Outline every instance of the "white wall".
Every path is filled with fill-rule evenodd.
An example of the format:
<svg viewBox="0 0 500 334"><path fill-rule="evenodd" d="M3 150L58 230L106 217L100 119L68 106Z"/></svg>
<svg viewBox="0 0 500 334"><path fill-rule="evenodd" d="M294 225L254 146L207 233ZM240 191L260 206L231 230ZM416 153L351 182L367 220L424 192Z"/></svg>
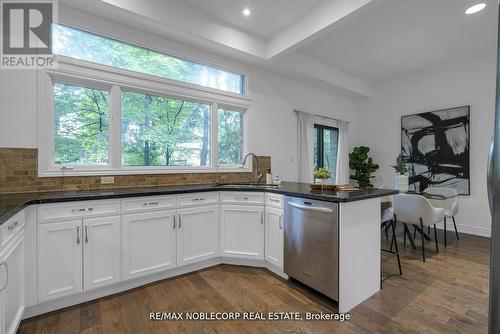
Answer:
<svg viewBox="0 0 500 334"><path fill-rule="evenodd" d="M440 65L420 71L412 72L391 80L375 84L374 98L360 102L359 106L362 130L353 144L369 146L374 159L381 167L375 180L376 184L392 184L394 180L394 171L390 166L400 151L400 116L405 115L463 105L471 105L470 153L471 195L460 197L460 212L456 220L460 230L469 233L489 236L491 223L487 196L486 173L486 163L490 141L493 135L493 128L495 104L496 68L496 53L493 51L473 58Z"/></svg>
<svg viewBox="0 0 500 334"><path fill-rule="evenodd" d="M293 110L297 109L308 112L348 120L356 124L356 104L352 98L299 82L293 79L264 71L256 67L243 64L205 52L112 22L80 14L76 16L63 13L60 17L65 23L91 30L101 31L112 36L178 54L244 71L249 77L251 94L254 100L250 109L253 122L252 151L259 155L272 155L273 174L280 175L284 180L297 181L296 142L296 116ZM36 78L35 71L29 70L0 70L0 147L20 147L37 148L37 117Z"/></svg>
<svg viewBox="0 0 500 334"><path fill-rule="evenodd" d="M0 70L0 147L25 147L32 148L36 146L36 70Z"/></svg>

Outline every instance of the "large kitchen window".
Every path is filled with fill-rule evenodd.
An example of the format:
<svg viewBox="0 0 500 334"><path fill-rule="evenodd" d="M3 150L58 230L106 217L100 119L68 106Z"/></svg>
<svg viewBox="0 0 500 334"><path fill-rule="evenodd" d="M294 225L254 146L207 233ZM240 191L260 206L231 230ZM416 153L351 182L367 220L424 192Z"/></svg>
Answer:
<svg viewBox="0 0 500 334"><path fill-rule="evenodd" d="M105 90L56 83L53 90L54 98L54 125L55 135L54 142L55 148L54 163L58 165L107 165L109 161L109 92Z"/></svg>
<svg viewBox="0 0 500 334"><path fill-rule="evenodd" d="M211 106L207 104L145 94L123 91L121 96L122 162L124 166L210 166L210 152Z"/></svg>
<svg viewBox="0 0 500 334"><path fill-rule="evenodd" d="M221 165L237 165L241 163L243 156L243 141L244 137L243 130L243 113L238 111L234 111L223 109L218 109L218 141L217 145L218 153L218 163Z"/></svg>
<svg viewBox="0 0 500 334"><path fill-rule="evenodd" d="M110 66L165 78L239 94L245 94L245 77L241 74L221 68L185 59L102 36L94 34L63 25L53 24L53 52L56 54Z"/></svg>
<svg viewBox="0 0 500 334"><path fill-rule="evenodd" d="M237 73L172 56L61 25L54 25L54 51L60 55L58 68L39 71L39 103L40 107L39 138L39 176L74 175L93 175L145 173L211 172L222 166L221 171L249 171L251 166L240 168L242 158L249 150L248 126L250 99L244 90L245 76ZM171 80L183 81L181 85ZM207 90L201 86L215 89Z"/></svg>
<svg viewBox="0 0 500 334"><path fill-rule="evenodd" d="M314 145L314 169L323 167L331 171L332 175L330 182L335 184L336 180L337 161L338 153L338 129L333 127L324 126L319 124L314 124L314 135L313 139Z"/></svg>

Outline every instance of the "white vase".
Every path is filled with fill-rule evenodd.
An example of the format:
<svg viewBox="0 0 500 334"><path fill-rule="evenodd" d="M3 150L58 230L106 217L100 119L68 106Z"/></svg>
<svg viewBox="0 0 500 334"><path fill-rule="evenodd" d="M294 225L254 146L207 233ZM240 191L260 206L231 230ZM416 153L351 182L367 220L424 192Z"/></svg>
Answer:
<svg viewBox="0 0 500 334"><path fill-rule="evenodd" d="M409 184L409 179L407 175L403 175L397 174L395 180L395 188L401 192L404 193L408 192Z"/></svg>

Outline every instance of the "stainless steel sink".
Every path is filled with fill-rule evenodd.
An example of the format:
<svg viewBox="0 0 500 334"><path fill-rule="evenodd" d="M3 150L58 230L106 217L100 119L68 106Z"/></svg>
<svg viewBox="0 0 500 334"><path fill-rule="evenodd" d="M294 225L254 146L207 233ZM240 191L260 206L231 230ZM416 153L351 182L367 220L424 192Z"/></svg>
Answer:
<svg viewBox="0 0 500 334"><path fill-rule="evenodd" d="M218 184L217 187L226 188L239 188L258 189L273 188L277 187L277 185L261 184Z"/></svg>

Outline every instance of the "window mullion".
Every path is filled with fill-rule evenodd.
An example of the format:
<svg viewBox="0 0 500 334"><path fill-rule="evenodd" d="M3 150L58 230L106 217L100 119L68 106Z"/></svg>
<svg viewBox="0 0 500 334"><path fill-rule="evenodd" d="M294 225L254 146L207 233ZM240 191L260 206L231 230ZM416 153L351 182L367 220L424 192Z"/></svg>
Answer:
<svg viewBox="0 0 500 334"><path fill-rule="evenodd" d="M111 87L110 96L110 138L110 164L113 169L121 169L121 102L121 90L119 86L115 85Z"/></svg>
<svg viewBox="0 0 500 334"><path fill-rule="evenodd" d="M211 106L212 107L211 120L211 127L212 125L211 133L211 143L212 147L211 154L211 166L215 168L219 167L218 166L218 103L214 102Z"/></svg>

